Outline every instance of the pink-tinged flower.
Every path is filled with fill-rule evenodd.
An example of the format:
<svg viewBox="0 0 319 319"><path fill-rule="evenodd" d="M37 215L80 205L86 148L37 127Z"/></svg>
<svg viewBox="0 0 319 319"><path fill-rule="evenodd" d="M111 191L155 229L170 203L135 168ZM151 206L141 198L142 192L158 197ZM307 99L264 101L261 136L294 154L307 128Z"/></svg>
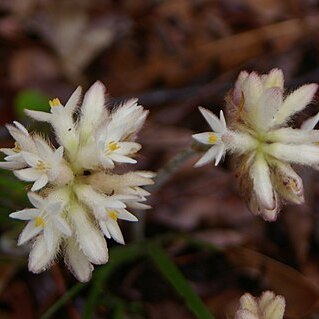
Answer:
<svg viewBox="0 0 319 319"><path fill-rule="evenodd" d="M108 252L106 238L111 238L124 245L124 239L118 221L122 220L136 222L137 218L129 212L128 208L146 209L150 207L143 203L149 194L142 187L153 183L154 173L141 171L118 174L112 170L122 163L136 164L135 156L142 146L135 142L136 136L144 123L148 112L134 100L129 100L110 112L105 106L105 86L100 82L95 82L84 96L82 106L80 106L81 88L77 88L64 107L58 98L50 101L50 113L26 110L27 115L38 121L48 122L52 125L59 145L56 149L44 139L37 135L29 133L19 122L6 126L16 143L14 148L0 149L6 155L5 162L0 163L1 168L10 169L21 180L34 183L28 196L30 201L35 208L25 209L9 214L13 218L28 221L18 240L19 246L32 240L33 243L29 258L29 269L36 274L43 271L53 263L58 251L63 251L66 265L80 281L88 281L91 277L93 265L102 264L108 262Z"/></svg>
<svg viewBox="0 0 319 319"><path fill-rule="evenodd" d="M276 296L273 292L269 291L265 291L260 298L256 298L248 293L244 294L240 299L240 308L236 311L235 319L283 319L285 308L285 301L284 297L280 296Z"/></svg>
<svg viewBox="0 0 319 319"><path fill-rule="evenodd" d="M227 126L222 111L219 120L213 113L200 107L201 112L213 131L192 135L195 140L211 146L204 156L194 165L200 166L214 160L216 165L227 151L235 155L235 168L239 183L241 193L245 198L251 211L269 221L276 220L281 204L288 202L298 204L303 202L304 198L302 181L293 169L290 164L298 164L317 167L319 163L319 130L313 130L319 119L319 113L303 123L300 129L289 127L292 116L301 111L312 101L317 90L317 84L307 84L285 96L283 75L281 70L275 69L268 74L259 75L255 72L249 73L244 71L240 73L234 88L227 98Z"/></svg>

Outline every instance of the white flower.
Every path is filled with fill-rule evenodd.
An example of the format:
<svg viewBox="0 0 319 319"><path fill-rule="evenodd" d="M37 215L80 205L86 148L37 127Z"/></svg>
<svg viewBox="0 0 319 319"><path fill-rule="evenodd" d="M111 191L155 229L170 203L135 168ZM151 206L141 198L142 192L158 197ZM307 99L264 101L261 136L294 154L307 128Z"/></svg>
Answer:
<svg viewBox="0 0 319 319"><path fill-rule="evenodd" d="M74 275L81 281L87 281L92 277L93 265L108 263L108 252L106 238L111 238L124 245L124 238L116 220L137 221L136 217L128 211L126 207L149 208L143 203L149 194L141 187L152 183L153 174L149 172L129 172L115 175L112 170L122 163L136 163L136 154L141 147L135 140L137 133L141 128L148 113L134 100L129 100L111 112L105 106L105 86L100 82L96 82L87 92L80 107L81 88L77 88L64 107L58 98L50 101L50 113L26 110L27 114L36 120L50 123L54 129L59 146L54 148L45 140L38 135L30 134L20 123L14 122L14 126L7 126L10 133L17 142L13 149L0 149L6 154L5 162L0 163L0 167L12 170L19 179L33 183L29 199L36 208L22 210L11 214L11 217L29 221L20 236L18 244L20 245L32 239L33 243L29 258L29 269L36 273L43 271L51 265L59 251L63 251L65 262ZM40 191L39 195L32 192Z"/></svg>
<svg viewBox="0 0 319 319"><path fill-rule="evenodd" d="M73 176L69 168L64 164L63 157L63 147L61 146L55 151L44 141L37 137L34 139L37 149L39 155L26 152L22 152L22 156L25 161L29 167L24 169L18 170L14 172L17 177L22 180L27 181L35 181L30 191L36 191L46 186L48 182L54 182L62 178L66 178L71 180ZM61 174L66 175L61 177Z"/></svg>
<svg viewBox="0 0 319 319"><path fill-rule="evenodd" d="M10 214L10 217L17 219L29 221L19 237L18 245L22 245L37 235L42 231L47 250L50 252L54 249L54 238L62 235L71 236L72 232L69 225L67 223L61 216L64 206L61 201L53 201L45 199L34 193L30 192L28 194L28 198L35 208L21 210Z"/></svg>
<svg viewBox="0 0 319 319"><path fill-rule="evenodd" d="M124 244L124 239L122 233L118 224L118 219L129 221L133 221L135 222L139 220L133 215L125 209L106 209L105 212L105 216L103 217L99 220L99 224L104 235L108 238L112 238L116 241L121 244Z"/></svg>
<svg viewBox="0 0 319 319"><path fill-rule="evenodd" d="M235 319L283 319L285 308L285 301L284 297L280 296L276 296L273 292L269 291L265 291L260 298L256 298L248 293L244 294L240 299L240 308L236 311Z"/></svg>
<svg viewBox="0 0 319 319"><path fill-rule="evenodd" d="M16 141L14 148L1 148L0 151L6 155L8 155L4 158L6 162L0 162L0 168L10 169L14 170L23 168L27 166L26 162L22 155L22 152L25 151L36 153L37 152L36 147L34 141L24 126L18 122L14 121L14 125L8 125L6 126L9 132Z"/></svg>
<svg viewBox="0 0 319 319"><path fill-rule="evenodd" d="M213 145L194 166L201 166L215 159L216 166L227 150L237 157L235 167L242 193L253 213L262 215L265 219L271 221L276 219L282 202L302 203L304 199L302 182L298 175L294 172L290 165L294 163L316 167L319 165L319 131L313 129L319 120L319 113L310 119L304 122L300 129L288 127L291 117L302 110L312 101L317 89L317 84L309 84L301 87L288 95L284 97L283 80L282 70L274 69L268 74L259 75L255 73L241 72L230 96L226 99L229 117L228 128L221 112L220 119L207 110L200 108L201 113L214 131L192 135L194 139L204 144Z"/></svg>
<svg viewBox="0 0 319 319"><path fill-rule="evenodd" d="M217 166L224 155L226 151L225 145L221 137L227 132L227 128L226 123L224 116L223 111L220 111L220 118L218 119L213 113L206 109L199 107L200 111L214 132L206 132L193 135L194 139L204 144L213 145L195 165L195 167L199 167L204 165L211 161L215 160L215 165Z"/></svg>

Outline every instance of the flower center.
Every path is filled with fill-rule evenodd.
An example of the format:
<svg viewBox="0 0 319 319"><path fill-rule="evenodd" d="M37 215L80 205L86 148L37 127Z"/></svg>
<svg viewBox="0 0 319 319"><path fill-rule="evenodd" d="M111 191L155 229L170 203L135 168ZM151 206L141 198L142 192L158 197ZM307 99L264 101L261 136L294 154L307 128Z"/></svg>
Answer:
<svg viewBox="0 0 319 319"><path fill-rule="evenodd" d="M217 143L215 142L219 139L218 138L214 133L209 133L209 135L208 140L210 144L212 144Z"/></svg>
<svg viewBox="0 0 319 319"><path fill-rule="evenodd" d="M54 99L49 101L49 103L50 107L54 107L61 106L61 103L59 99L58 98L54 98Z"/></svg>
<svg viewBox="0 0 319 319"><path fill-rule="evenodd" d="M17 153L21 152L21 150L22 150L20 145L16 142L15 141L14 148L12 150Z"/></svg>
<svg viewBox="0 0 319 319"><path fill-rule="evenodd" d="M45 164L42 160L38 160L37 164L35 168L36 168L36 170L42 171L46 171L49 167L49 166Z"/></svg>
<svg viewBox="0 0 319 319"><path fill-rule="evenodd" d="M44 227L45 225L45 221L43 217L38 216L38 217L35 218L35 226L37 227L41 226Z"/></svg>
<svg viewBox="0 0 319 319"><path fill-rule="evenodd" d="M118 143L114 141L112 141L108 143L107 148L108 151L113 152L119 149L120 147Z"/></svg>
<svg viewBox="0 0 319 319"><path fill-rule="evenodd" d="M108 216L114 220L117 221L119 213L117 210L112 210L108 212Z"/></svg>

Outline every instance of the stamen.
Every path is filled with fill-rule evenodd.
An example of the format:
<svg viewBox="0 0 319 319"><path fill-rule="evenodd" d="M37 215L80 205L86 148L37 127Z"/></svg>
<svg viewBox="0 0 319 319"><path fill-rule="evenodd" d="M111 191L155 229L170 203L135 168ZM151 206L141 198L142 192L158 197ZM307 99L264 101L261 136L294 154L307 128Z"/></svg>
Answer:
<svg viewBox="0 0 319 319"><path fill-rule="evenodd" d="M35 168L40 171L45 171L49 168L48 165L41 160L38 160L37 164Z"/></svg>
<svg viewBox="0 0 319 319"><path fill-rule="evenodd" d="M107 146L107 150L113 152L119 149L120 147L118 143L113 141L112 141L110 142L109 142Z"/></svg>
<svg viewBox="0 0 319 319"><path fill-rule="evenodd" d="M114 220L117 221L119 213L117 210L112 210L108 212L108 216Z"/></svg>
<svg viewBox="0 0 319 319"><path fill-rule="evenodd" d="M41 226L44 227L45 225L45 221L43 217L38 216L38 217L35 218L35 226L37 227Z"/></svg>
<svg viewBox="0 0 319 319"><path fill-rule="evenodd" d="M49 101L49 103L50 107L54 107L61 106L61 103L59 99L58 98L54 98L54 99Z"/></svg>
<svg viewBox="0 0 319 319"><path fill-rule="evenodd" d="M217 143L215 142L219 139L218 138L214 133L209 133L209 135L208 140L210 144L212 144Z"/></svg>
<svg viewBox="0 0 319 319"><path fill-rule="evenodd" d="M21 152L21 150L22 150L20 145L16 142L15 141L14 148L12 150L17 153Z"/></svg>

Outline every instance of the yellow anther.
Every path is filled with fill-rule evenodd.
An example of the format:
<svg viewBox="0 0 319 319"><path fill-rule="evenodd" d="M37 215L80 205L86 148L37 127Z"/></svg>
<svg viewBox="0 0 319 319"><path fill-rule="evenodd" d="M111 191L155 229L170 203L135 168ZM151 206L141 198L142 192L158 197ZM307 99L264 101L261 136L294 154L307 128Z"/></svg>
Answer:
<svg viewBox="0 0 319 319"><path fill-rule="evenodd" d="M117 221L119 213L117 210L112 210L108 212L108 216L114 220Z"/></svg>
<svg viewBox="0 0 319 319"><path fill-rule="evenodd" d="M21 150L22 150L20 145L16 142L15 141L14 148L12 150L17 153L21 152Z"/></svg>
<svg viewBox="0 0 319 319"><path fill-rule="evenodd" d="M51 107L61 106L61 103L59 99L58 98L54 98L54 99L49 101L50 108Z"/></svg>
<svg viewBox="0 0 319 319"><path fill-rule="evenodd" d="M35 218L35 226L37 227L41 226L44 227L45 225L45 221L43 217L38 216L38 217Z"/></svg>
<svg viewBox="0 0 319 319"><path fill-rule="evenodd" d="M209 135L208 140L210 144L212 144L217 143L215 142L219 139L218 138L214 133L209 133Z"/></svg>
<svg viewBox="0 0 319 319"><path fill-rule="evenodd" d="M37 164L35 168L40 171L45 171L49 168L48 167L42 160L38 160Z"/></svg>
<svg viewBox="0 0 319 319"><path fill-rule="evenodd" d="M112 141L108 143L107 148L108 150L112 152L118 150L120 147L117 142Z"/></svg>

